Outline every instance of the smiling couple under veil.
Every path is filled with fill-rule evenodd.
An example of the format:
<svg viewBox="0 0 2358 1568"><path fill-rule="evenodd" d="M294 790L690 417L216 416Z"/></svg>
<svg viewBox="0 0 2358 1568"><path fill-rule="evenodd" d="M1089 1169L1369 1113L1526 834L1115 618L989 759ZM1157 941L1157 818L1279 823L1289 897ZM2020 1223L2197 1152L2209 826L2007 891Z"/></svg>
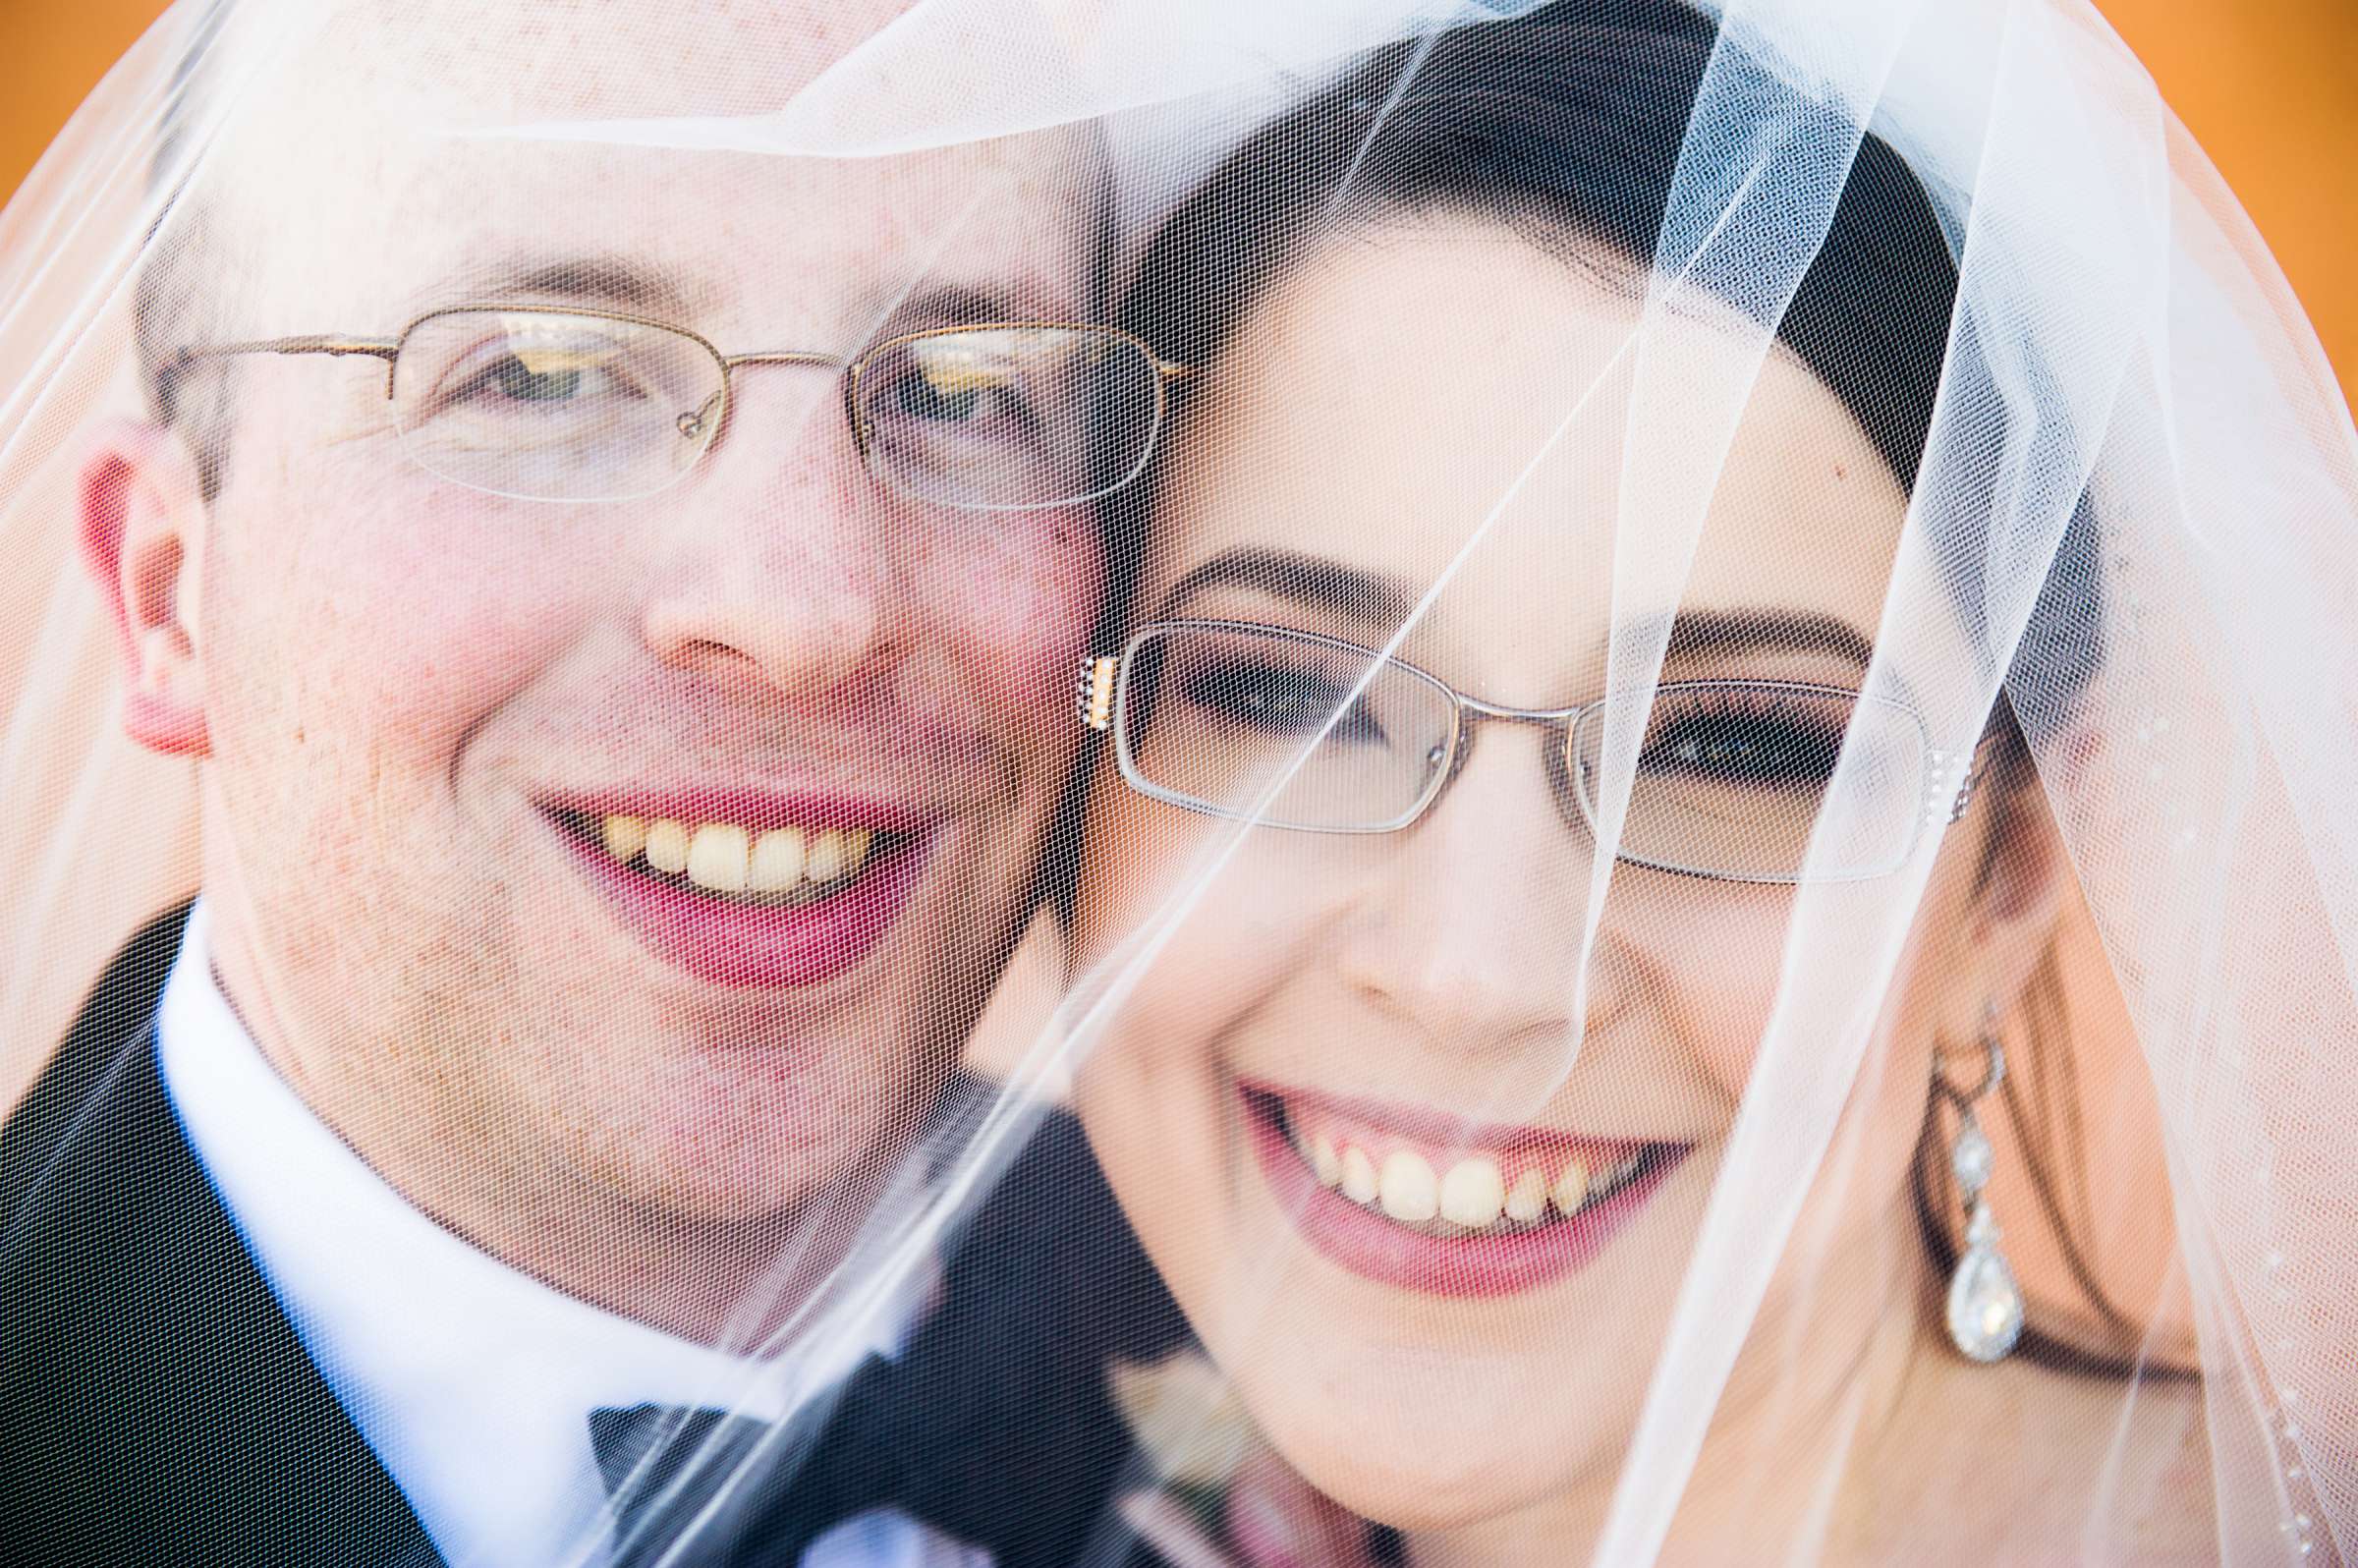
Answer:
<svg viewBox="0 0 2358 1568"><path fill-rule="evenodd" d="M2077 0L1339 0L1323 3L183 0L112 74L0 219L0 792L9 899L0 923L0 1559L44 1563L1239 1565L2340 1562L2358 1524L2358 438L2314 336L2258 235L2123 45Z"/></svg>

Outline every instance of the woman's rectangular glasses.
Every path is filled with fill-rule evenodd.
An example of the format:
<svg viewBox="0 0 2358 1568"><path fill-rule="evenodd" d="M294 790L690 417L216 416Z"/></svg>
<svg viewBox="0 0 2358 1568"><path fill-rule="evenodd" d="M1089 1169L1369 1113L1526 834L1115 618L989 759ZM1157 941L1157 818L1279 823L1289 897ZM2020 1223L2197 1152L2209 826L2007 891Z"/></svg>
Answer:
<svg viewBox="0 0 2358 1568"><path fill-rule="evenodd" d="M604 310L466 304L423 314L391 340L303 336L186 348L164 364L160 381L167 410L175 383L200 361L243 354L368 356L384 360L390 420L409 459L437 476L502 496L539 500L628 500L660 491L686 475L726 426L733 370L758 363L840 369L842 408L863 462L882 481L915 498L971 510L1037 510L1089 502L1122 487L1145 467L1163 420L1166 384L1188 372L1158 360L1141 340L1111 328L1059 322L981 323L892 337L849 358L801 349L726 355L692 330L635 315Z"/></svg>
<svg viewBox="0 0 2358 1568"><path fill-rule="evenodd" d="M1860 879L1896 871L1925 833L1962 817L1975 784L1973 757L1935 750L1925 721L1904 703L1830 687L1769 680L1688 680L1562 710L1512 710L1468 698L1411 663L1315 633L1247 623L1180 620L1151 624L1135 633L1121 654L1086 663L1078 699L1084 723L1112 731L1121 777L1143 795L1190 810L1290 830L1376 834L1407 828L1431 809L1470 756L1474 727L1488 721L1544 726L1558 738L1546 755L1559 805L1597 831L1605 734L1618 720L1638 724L1641 739L1617 855L1625 864L1747 883L1827 879ZM1855 753L1838 812L1812 862L1811 848L1846 741Z"/></svg>

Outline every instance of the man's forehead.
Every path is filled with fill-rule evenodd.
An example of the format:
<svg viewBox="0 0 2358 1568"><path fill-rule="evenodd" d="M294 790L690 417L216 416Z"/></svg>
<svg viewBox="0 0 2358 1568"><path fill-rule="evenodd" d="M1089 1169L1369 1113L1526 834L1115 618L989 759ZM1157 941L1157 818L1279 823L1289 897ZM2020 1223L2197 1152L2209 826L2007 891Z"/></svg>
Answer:
<svg viewBox="0 0 2358 1568"><path fill-rule="evenodd" d="M491 236L449 267L421 266L412 273L394 311L403 321L450 306L487 302L568 304L653 317L724 336L727 352L790 349L851 353L865 341L904 331L982 321L1067 318L1076 308L1072 272L1079 249L1035 228L1027 243L944 254L823 229L808 234L807 266L764 253L749 268L744 254L686 253L643 236L640 250L613 248L593 239L570 247L555 237Z"/></svg>
<svg viewBox="0 0 2358 1568"><path fill-rule="evenodd" d="M400 26L373 0L358 25L339 24L249 99L206 173L224 220L272 237L267 248L246 247L276 305L269 313L420 308L475 298L579 295L573 288L500 290L491 285L538 274L603 278L604 304L679 304L716 330L782 327L763 307L782 291L836 292L845 298L806 303L829 315L916 292L997 296L1031 313L1073 309L1103 175L1095 137L1065 129L887 156L829 158L639 144L628 132L578 140L517 136L507 128L564 121L765 118L859 46L901 7L706 0L679 7L519 0L465 9L465 27L434 44L425 35L446 6L400 7Z"/></svg>
<svg viewBox="0 0 2358 1568"><path fill-rule="evenodd" d="M943 149L883 159L833 160L559 144L528 148L421 146L387 160L377 212L342 214L354 245L374 237L391 303L420 309L476 299L567 298L756 332L786 324L763 308L786 295L818 311L863 314L891 301L922 294L967 319L962 294L993 315L1054 313L1074 308L1088 226L1088 184L1055 164L980 148Z"/></svg>
<svg viewBox="0 0 2358 1568"><path fill-rule="evenodd" d="M319 66L338 73L348 88L458 111L478 124L502 119L759 114L776 108L907 12L910 0L682 0L672 5L640 0L359 0L339 7L335 24L318 34Z"/></svg>

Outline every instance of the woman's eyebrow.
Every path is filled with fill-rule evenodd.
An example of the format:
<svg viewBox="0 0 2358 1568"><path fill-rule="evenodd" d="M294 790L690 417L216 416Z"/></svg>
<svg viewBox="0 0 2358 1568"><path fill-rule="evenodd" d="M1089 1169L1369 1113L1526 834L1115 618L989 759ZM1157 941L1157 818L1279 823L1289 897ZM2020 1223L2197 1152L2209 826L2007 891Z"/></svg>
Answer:
<svg viewBox="0 0 2358 1568"><path fill-rule="evenodd" d="M1863 671L1871 666L1875 650L1872 639L1852 624L1830 614L1770 608L1684 611L1671 621L1664 652L1665 659L1717 654L1768 651L1824 652L1853 662Z"/></svg>
<svg viewBox="0 0 2358 1568"><path fill-rule="evenodd" d="M1325 556L1242 546L1222 553L1186 574L1163 598L1156 619L1169 619L1185 608L1188 601L1216 587L1241 587L1281 599L1342 615L1365 624L1392 626L1406 618L1416 599L1403 580L1349 565Z"/></svg>
<svg viewBox="0 0 2358 1568"><path fill-rule="evenodd" d="M1256 547L1240 547L1220 554L1185 575L1164 597L1154 618L1169 619L1184 611L1191 600L1217 587L1238 587L1384 628L1396 627L1413 609L1418 596L1403 579L1359 568L1328 557ZM1683 611L1670 622L1664 658L1769 651L1825 653L1851 662L1864 671L1871 666L1875 650L1872 639L1853 624L1832 614L1766 607Z"/></svg>

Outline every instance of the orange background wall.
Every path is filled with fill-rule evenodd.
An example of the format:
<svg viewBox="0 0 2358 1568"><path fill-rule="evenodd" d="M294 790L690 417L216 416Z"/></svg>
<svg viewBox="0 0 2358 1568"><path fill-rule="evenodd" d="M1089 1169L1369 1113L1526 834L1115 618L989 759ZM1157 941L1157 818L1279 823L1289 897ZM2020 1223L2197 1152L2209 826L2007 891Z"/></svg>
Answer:
<svg viewBox="0 0 2358 1568"><path fill-rule="evenodd" d="M2358 8L2348 0L2098 0L2101 9L2150 68L2162 91L2235 189L2301 297L2347 390L2358 391ZM79 101L122 51L164 9L158 0L0 0L0 193L12 191Z"/></svg>

